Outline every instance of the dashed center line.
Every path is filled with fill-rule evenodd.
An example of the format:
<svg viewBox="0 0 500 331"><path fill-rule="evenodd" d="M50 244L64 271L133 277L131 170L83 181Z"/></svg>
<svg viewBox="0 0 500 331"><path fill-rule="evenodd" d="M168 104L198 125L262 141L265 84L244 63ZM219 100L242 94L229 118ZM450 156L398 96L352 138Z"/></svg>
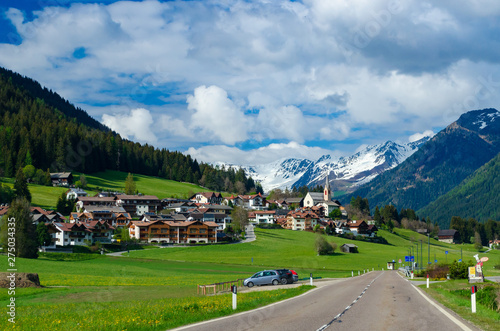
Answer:
<svg viewBox="0 0 500 331"><path fill-rule="evenodd" d="M317 329L316 331L322 331L326 329L334 322L338 319L350 309L365 293L368 289L383 273L382 271L382 273L370 282L356 299L349 305L340 313L333 318L330 322Z"/></svg>

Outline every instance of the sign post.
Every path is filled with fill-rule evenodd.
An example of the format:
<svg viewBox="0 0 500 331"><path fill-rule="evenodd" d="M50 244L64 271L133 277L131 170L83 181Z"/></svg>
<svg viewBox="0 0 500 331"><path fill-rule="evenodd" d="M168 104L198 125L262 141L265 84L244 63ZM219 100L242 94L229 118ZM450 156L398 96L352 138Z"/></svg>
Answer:
<svg viewBox="0 0 500 331"><path fill-rule="evenodd" d="M237 309L237 287L236 285L232 285L231 287L232 295L232 309L235 310Z"/></svg>
<svg viewBox="0 0 500 331"><path fill-rule="evenodd" d="M476 299L477 285L476 287L475 285L471 287L471 303L472 313L476 313Z"/></svg>

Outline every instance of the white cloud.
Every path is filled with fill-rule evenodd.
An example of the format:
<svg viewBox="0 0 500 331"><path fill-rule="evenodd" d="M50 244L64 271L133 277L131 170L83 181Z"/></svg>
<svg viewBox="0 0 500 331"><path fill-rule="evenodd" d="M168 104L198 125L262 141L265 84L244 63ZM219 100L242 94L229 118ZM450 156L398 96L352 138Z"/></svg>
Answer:
<svg viewBox="0 0 500 331"><path fill-rule="evenodd" d="M444 1L440 2L369 0L357 1L305 0L301 2L247 1L190 1L162 2L154 1L117 1L109 5L77 3L64 7L51 6L32 13L13 8L4 12L21 37L20 44L0 44L0 65L34 78L85 109L87 104L94 115L117 127L118 132L172 149L183 149L208 143L233 145L251 140L266 144L270 141L293 141L305 145L323 141L325 147L349 138L383 141L449 124L467 110L500 105L497 83L500 79L498 25L491 24L500 14L498 1ZM163 130L141 129L127 125L137 108L150 109L142 121L155 120ZM84 49L85 58L74 57L75 49ZM491 75L495 84L481 88ZM112 115L126 111L128 115Z"/></svg>
<svg viewBox="0 0 500 331"><path fill-rule="evenodd" d="M431 137L435 135L435 133L431 130L427 130L421 133L416 133L410 136L409 138L409 142L412 142L417 141L425 137Z"/></svg>
<svg viewBox="0 0 500 331"><path fill-rule="evenodd" d="M247 139L247 129L245 117L241 110L229 99L226 91L216 86L199 86L194 91L194 95L187 96L188 109L193 111L190 126L195 132L195 136L207 141L220 141L226 144L233 144Z"/></svg>
<svg viewBox="0 0 500 331"><path fill-rule="evenodd" d="M153 118L148 110L143 108L131 110L130 114L119 114L114 116L106 114L102 115L102 122L110 128L126 138L133 138L141 142L145 142L154 144L157 143L157 136L152 132Z"/></svg>

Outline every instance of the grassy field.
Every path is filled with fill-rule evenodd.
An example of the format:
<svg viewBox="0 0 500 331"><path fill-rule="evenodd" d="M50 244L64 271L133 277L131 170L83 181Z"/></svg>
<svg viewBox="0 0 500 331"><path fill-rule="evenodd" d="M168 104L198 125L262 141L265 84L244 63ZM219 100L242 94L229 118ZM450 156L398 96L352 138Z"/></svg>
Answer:
<svg viewBox="0 0 500 331"><path fill-rule="evenodd" d="M193 184L173 181L160 178L141 175L134 175L134 179L136 183L137 190L141 193L149 195L155 195L160 199L168 197L182 198L186 198L190 192L197 193L208 190ZM102 190L123 191L126 177L129 173L114 171L106 171L89 175L85 173L88 183L88 187L86 191L91 197ZM67 191L67 188L29 184L29 189L32 195L32 205L48 209L55 209L57 201L61 194ZM14 178L0 178L1 182L13 188ZM75 181L79 180L80 173L73 173Z"/></svg>
<svg viewBox="0 0 500 331"><path fill-rule="evenodd" d="M435 283L427 289L425 285L420 286L421 289L429 294L439 302L445 306L456 312L461 316L479 326L484 330L497 330L500 323L500 314L491 307L486 306L484 302L488 300L482 300L481 296L487 293L485 287L493 287L492 290L497 293L500 291L500 285L488 283L478 284L478 288L476 304L476 313L471 313L471 286L467 280L454 280L445 282Z"/></svg>
<svg viewBox="0 0 500 331"><path fill-rule="evenodd" d="M296 269L300 278L307 277L311 273L316 277L351 277L351 271L386 268L386 261L403 259L412 240L421 239L414 232L397 229L395 234L380 230L380 235L386 238L390 245L375 244L332 237L327 238L339 246L348 242L358 244L359 254L337 253L331 256L317 256L314 249L315 234L288 230L270 230L256 229L257 240L251 243L189 247L179 247L132 251L126 257L97 256L93 259L77 261L67 261L16 259L16 266L19 272L34 272L39 274L41 284L49 287L38 289L17 289L16 294L16 305L19 318L18 329L31 329L39 325L46 329L93 329L122 330L163 329L231 313L229 296L203 297L196 293L197 285L236 280L248 277L257 271L269 268L285 267ZM245 303L240 309L249 309L304 292L301 289L241 296ZM460 252L457 245L447 245L431 240L431 255L436 254L437 260L445 260L445 250L449 250L448 261L459 258ZM500 252L492 251L486 254L491 259L485 265L485 275L493 275L492 265L500 264ZM9 296L6 289L0 289L0 314L4 315ZM465 245L462 252L464 260L471 259L475 253L470 245ZM0 255L0 265L7 266L7 258ZM190 315L197 316L194 321Z"/></svg>

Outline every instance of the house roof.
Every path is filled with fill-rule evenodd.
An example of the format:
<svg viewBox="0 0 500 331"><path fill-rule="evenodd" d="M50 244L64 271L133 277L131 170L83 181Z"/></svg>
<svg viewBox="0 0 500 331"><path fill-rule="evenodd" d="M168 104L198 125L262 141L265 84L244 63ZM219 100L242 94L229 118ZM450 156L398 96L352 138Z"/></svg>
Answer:
<svg viewBox="0 0 500 331"><path fill-rule="evenodd" d="M355 248L358 247L354 244L353 244L348 243L344 244L340 247L345 247L343 246L351 248Z"/></svg>
<svg viewBox="0 0 500 331"><path fill-rule="evenodd" d="M126 212L124 208L119 206L112 205L106 206L86 205L85 204L84 208L86 212L95 213L100 213L98 212L105 213L103 212L118 213L124 213Z"/></svg>
<svg viewBox="0 0 500 331"><path fill-rule="evenodd" d="M160 199L156 196L152 195L121 195L116 197L118 198L116 199L125 200L158 200Z"/></svg>
<svg viewBox="0 0 500 331"><path fill-rule="evenodd" d="M457 230L453 229L447 229L445 230L440 230L438 233L438 237L443 236L454 236L457 232Z"/></svg>
<svg viewBox="0 0 500 331"><path fill-rule="evenodd" d="M72 176L71 172L60 172L56 173L50 173L51 180L52 179L67 179L71 176Z"/></svg>

